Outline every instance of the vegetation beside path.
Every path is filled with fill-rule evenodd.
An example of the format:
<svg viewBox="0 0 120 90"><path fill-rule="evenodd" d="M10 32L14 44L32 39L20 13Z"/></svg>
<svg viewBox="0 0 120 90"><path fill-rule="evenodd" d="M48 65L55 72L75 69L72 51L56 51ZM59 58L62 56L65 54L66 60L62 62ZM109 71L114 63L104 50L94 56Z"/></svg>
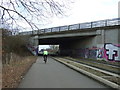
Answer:
<svg viewBox="0 0 120 90"><path fill-rule="evenodd" d="M27 49L26 45L28 40L26 40L26 37L20 36L11 36L13 35L9 34L9 30L3 29L0 29L1 30L2 30L2 88L17 88L20 82L23 78L25 74L29 69L34 62L36 61L37 57L32 55L30 51Z"/></svg>
<svg viewBox="0 0 120 90"><path fill-rule="evenodd" d="M28 57L23 57L22 60L18 60L15 62L16 61L11 61L11 63L9 64L4 65L2 75L2 88L17 88L19 84L24 77L25 73L28 71L32 64L36 61L36 57L34 56L26 56Z"/></svg>

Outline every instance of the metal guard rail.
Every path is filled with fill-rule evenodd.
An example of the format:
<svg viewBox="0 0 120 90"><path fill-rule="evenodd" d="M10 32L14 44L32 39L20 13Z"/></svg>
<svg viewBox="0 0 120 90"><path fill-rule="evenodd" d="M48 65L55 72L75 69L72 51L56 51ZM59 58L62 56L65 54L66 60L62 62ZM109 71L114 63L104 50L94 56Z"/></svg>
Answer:
<svg viewBox="0 0 120 90"><path fill-rule="evenodd" d="M116 18L112 19L102 20L91 22L84 23L69 25L56 27L43 29L31 31L18 33L20 34L18 35L26 35L37 34L41 34L53 32L58 32L71 30L75 30L86 29L91 28L102 27L111 26L120 25L120 18Z"/></svg>

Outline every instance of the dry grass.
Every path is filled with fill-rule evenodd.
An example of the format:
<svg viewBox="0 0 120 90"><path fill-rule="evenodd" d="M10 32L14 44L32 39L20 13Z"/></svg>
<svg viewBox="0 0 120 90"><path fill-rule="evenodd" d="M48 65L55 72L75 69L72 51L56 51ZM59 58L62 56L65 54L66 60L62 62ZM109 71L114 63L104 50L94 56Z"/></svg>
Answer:
<svg viewBox="0 0 120 90"><path fill-rule="evenodd" d="M18 36L10 36L7 34L9 30L1 29L0 30L1 31L2 31L0 34L2 34L2 43L0 40L0 44L2 44L2 51L1 49L2 55L1 54L2 58L2 62L3 66L2 71L2 88L16 88L19 84L24 75L31 66L36 60L36 57L32 56L32 55L28 50L26 47L26 46L28 39L29 35L28 37Z"/></svg>
<svg viewBox="0 0 120 90"><path fill-rule="evenodd" d="M32 56L29 56L25 57L21 60L15 62L11 62L10 64L3 65L5 66L2 68L3 73L2 71L2 88L17 88L21 80L24 76L24 75L35 61L36 61L36 57Z"/></svg>

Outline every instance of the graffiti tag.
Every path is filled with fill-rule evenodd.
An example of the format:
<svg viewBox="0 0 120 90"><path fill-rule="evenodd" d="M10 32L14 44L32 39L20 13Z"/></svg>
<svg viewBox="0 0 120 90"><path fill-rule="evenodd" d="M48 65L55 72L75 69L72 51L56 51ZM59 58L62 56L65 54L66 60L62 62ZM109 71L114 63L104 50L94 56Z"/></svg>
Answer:
<svg viewBox="0 0 120 90"><path fill-rule="evenodd" d="M105 44L105 50L106 58L111 61L120 61L120 47L116 45L110 44Z"/></svg>

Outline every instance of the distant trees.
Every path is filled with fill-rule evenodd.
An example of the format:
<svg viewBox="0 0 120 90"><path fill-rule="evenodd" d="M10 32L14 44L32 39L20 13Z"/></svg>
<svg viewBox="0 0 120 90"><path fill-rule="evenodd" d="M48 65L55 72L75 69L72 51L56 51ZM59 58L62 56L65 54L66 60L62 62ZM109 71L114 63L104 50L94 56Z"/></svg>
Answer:
<svg viewBox="0 0 120 90"><path fill-rule="evenodd" d="M51 52L48 52L52 55L58 55L59 53L59 45L49 45Z"/></svg>
<svg viewBox="0 0 120 90"><path fill-rule="evenodd" d="M53 51L58 51L59 49L59 45L49 45L50 49L55 50Z"/></svg>

